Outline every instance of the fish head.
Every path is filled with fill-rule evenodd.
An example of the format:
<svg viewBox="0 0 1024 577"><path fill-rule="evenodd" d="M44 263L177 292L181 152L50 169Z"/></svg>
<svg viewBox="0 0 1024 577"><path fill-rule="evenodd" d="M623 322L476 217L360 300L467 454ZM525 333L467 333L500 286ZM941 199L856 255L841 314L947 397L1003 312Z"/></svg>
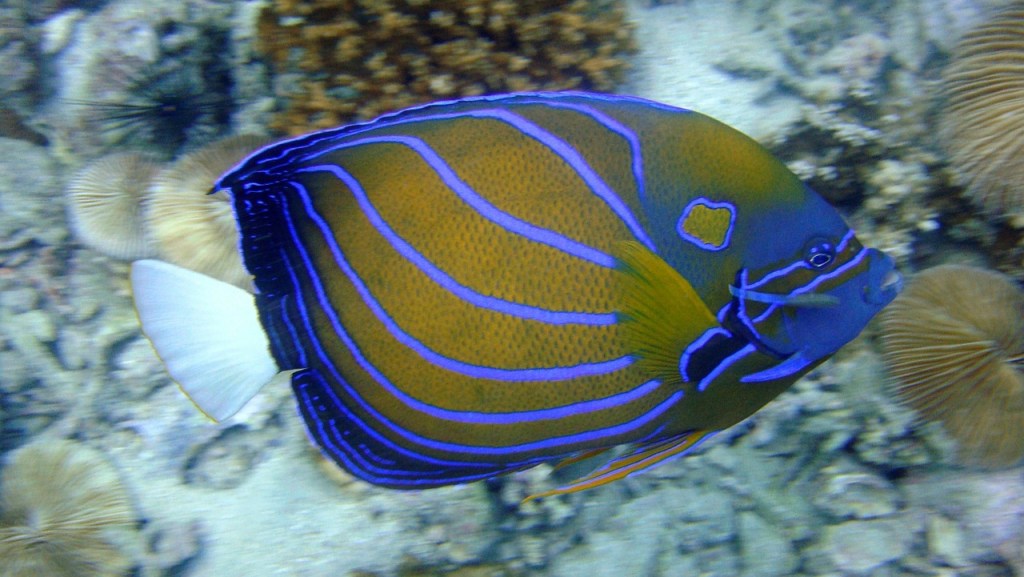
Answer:
<svg viewBox="0 0 1024 577"><path fill-rule="evenodd" d="M743 382L767 381L788 377L825 359L858 335L872 318L896 297L902 287L902 280L891 257L876 249L864 247L836 213L831 226L824 233L820 227L802 241L800 248L784 258L766 266L743 268L737 271L729 290L732 298L720 314L721 322L730 332L747 340L761 352L779 360L772 368L744 377Z"/></svg>

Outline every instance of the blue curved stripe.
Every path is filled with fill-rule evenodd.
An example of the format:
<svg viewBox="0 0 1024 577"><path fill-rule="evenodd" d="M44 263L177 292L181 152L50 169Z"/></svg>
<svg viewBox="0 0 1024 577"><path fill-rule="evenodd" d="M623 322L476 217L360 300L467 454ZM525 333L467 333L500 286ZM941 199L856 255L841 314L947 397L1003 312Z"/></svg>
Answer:
<svg viewBox="0 0 1024 577"><path fill-rule="evenodd" d="M631 154L631 169L637 188L638 199L643 203L646 195L646 186L642 148L640 139L634 130L605 113L587 105L568 102L559 102L551 99L533 98L516 98L516 104L534 104L548 107L574 111L587 116L610 131L617 134L627 141Z"/></svg>
<svg viewBox="0 0 1024 577"><path fill-rule="evenodd" d="M762 278L752 283L747 284L738 288L755 289L780 277L786 276L795 270L802 269L813 269L804 259L800 258L787 266L764 275ZM841 254L845 249L848 243L853 239L855 235L853 230L849 230L841 240L836 249L836 254Z"/></svg>
<svg viewBox="0 0 1024 577"><path fill-rule="evenodd" d="M657 248L626 204L603 180L575 148L564 140L523 117L504 109L479 109L449 113L433 114L404 119L404 124L471 118L481 118L495 120L505 123L551 150L576 172L593 193L599 197L627 227L635 238L656 254ZM372 136L351 140L321 149L295 160L300 163L307 162L334 151L374 142L395 142L404 143L404 139L420 142L424 150L430 151L431 157L428 162L454 190L456 184L460 184L482 201L486 202L461 181L449 166L419 138L407 136ZM507 218L514 217L498 211Z"/></svg>
<svg viewBox="0 0 1024 577"><path fill-rule="evenodd" d="M600 266L612 269L615 265L615 260L611 255L577 241L557 232L537 226L502 211L480 195L461 179L449 165L422 139L408 136L383 136L365 138L340 144L309 158L309 160L325 153L363 145L387 143L404 145L416 152L449 188L464 202L471 207L484 218L511 232Z"/></svg>
<svg viewBox="0 0 1024 577"><path fill-rule="evenodd" d="M285 312L290 300L298 300L289 294L285 294L281 299L281 317L288 333L292 343L299 342L299 336L291 320L289 315ZM307 362L304 350L300 348L298 351L298 357L297 361L300 366L306 366Z"/></svg>
<svg viewBox="0 0 1024 577"><path fill-rule="evenodd" d="M628 355L604 361L567 366L507 369L470 364L439 354L401 329L384 309L348 262L334 238L330 227L316 211L306 189L299 183L291 182L304 206L306 214L320 230L323 240L327 244L338 267L349 279L367 306L395 339L428 361L446 370L475 378L505 381L530 381L563 380L587 376L595 376L615 372L632 364L635 360ZM341 325L324 297L322 304L331 317L336 330L342 331ZM305 253L299 238L294 238L297 247ZM290 219L287 209L283 207L286 213L286 219ZM311 267L311 275L315 276Z"/></svg>
<svg viewBox="0 0 1024 577"><path fill-rule="evenodd" d="M392 463L393 467L380 467L368 461L366 457L345 439L344 433L339 430L335 419L331 419L326 426L330 428L330 434L326 431L324 422L316 417L312 407L312 399L305 389L308 385L303 384L296 388L297 395L315 421L316 432L311 422L309 429L314 442L341 463L350 472L371 483L385 485L397 485L409 487L429 487L447 484L470 482L487 478L522 467L536 464L548 458L538 458L504 464L484 464L468 461L464 462L442 461L397 447L382 437L344 406L340 407L347 422L377 439L382 439L389 450L402 449L402 453L415 462L439 465L437 469L431 470L398 468L399 462ZM329 391L329 385L324 384L324 389ZM374 455L376 461L382 460ZM364 446L364 451L370 450ZM475 470L480 472L467 472Z"/></svg>
<svg viewBox="0 0 1024 577"><path fill-rule="evenodd" d="M335 380L346 390L350 397L364 410L397 434L403 435L404 429L386 418L362 398L340 373L321 346L313 328L303 298L296 299L298 312L307 335L315 350L316 356ZM342 402L328 383L324 388L337 409L343 412L345 417L353 420L361 430L365 431L376 440L389 446L394 450L413 458L417 458L433 464L461 466L467 464L462 461L438 459L417 453L402 446L393 443L368 426ZM297 291L301 289L299 281L286 254L282 250L282 257L288 265L289 278ZM367 361L356 348L349 347L359 364L365 369L363 363ZM497 466L499 463L477 463L483 466ZM317 370L317 378L323 379ZM375 374L371 373L372 377L376 378Z"/></svg>
<svg viewBox="0 0 1024 577"><path fill-rule="evenodd" d="M257 174L271 174L296 162L293 157L324 142L346 138L380 128L385 128L403 124L411 120L405 116L426 110L447 108L480 102L514 105L521 100L535 99L537 104L553 106L576 100L599 102L612 105L627 103L672 113L689 114L689 110L634 96L592 93L581 91L561 91L557 92L527 92L469 97L428 103L385 114L375 119L316 132L278 141L252 152L223 174L215 183L214 190L225 188L224 182L235 176L237 172L246 167L250 162L257 166L271 164L265 169L252 168L246 172L248 177Z"/></svg>
<svg viewBox="0 0 1024 577"><path fill-rule="evenodd" d="M828 273L815 276L812 281L792 290L783 297L787 297L812 292L821 284L845 274L850 270L859 266L862 261L867 257L868 249L862 248L857 255ZM746 269L743 273L740 289L755 289L779 278L784 277L797 270L803 269L810 270L811 266L802 259L778 270L770 272L757 281L750 283L746 282ZM782 305L778 304L770 304L763 312L749 322L760 324ZM837 255L845 251L848 245L855 236L854 230L848 230L836 248ZM748 321L746 313L742 312L741 319L756 335L758 333Z"/></svg>
<svg viewBox="0 0 1024 577"><path fill-rule="evenodd" d="M702 392L720 375L739 360L756 351L754 344L749 344L724 359L698 383L697 390Z"/></svg>
<svg viewBox="0 0 1024 577"><path fill-rule="evenodd" d="M651 380L625 392L598 399L575 403L553 408L514 412L480 412L447 410L425 403L409 395L393 383L382 373L360 352L354 339L348 334L323 291L323 285L296 233L293 228L292 239L301 255L322 307L339 339L344 343L362 369L387 391L412 409L428 414L438 419L475 424L497 424L506 425L563 418L568 416L611 409L637 400L657 390L661 382ZM291 217L287 207L282 207L289 222ZM293 278L293 285L299 290L298 281Z"/></svg>
<svg viewBox="0 0 1024 577"><path fill-rule="evenodd" d="M317 357L334 379L361 408L399 436L409 441L440 451L496 456L513 454L517 452L552 449L564 446L595 442L605 437L624 435L643 427L659 417L684 395L682 391L675 392L651 410L632 420L605 428L532 442L502 447L484 447L443 442L421 436L408 430L387 418L366 401L342 376L322 347L311 324L303 299L297 299L299 313ZM329 317L336 330L340 328L335 314L324 294L321 282L315 273L309 256L293 227L289 227L297 250L313 285L321 308ZM387 380L362 354L346 332L341 330L338 334L362 368L368 372L378 383L384 384ZM296 292L300 292L302 288L290 262L285 255L286 266ZM345 405L331 387L326 387L327 392L338 407ZM409 451L380 435L380 440L398 451ZM290 222L287 207L283 206L286 219ZM366 431L373 433L372 427L365 427ZM566 452L571 452L575 448L569 447Z"/></svg>
<svg viewBox="0 0 1024 577"><path fill-rule="evenodd" d="M318 418L313 399L307 389L309 383L298 383L295 388L299 403L304 406L306 412L314 422L310 423L310 419L305 419L314 442L343 463L346 469L371 482L384 483L396 482L412 485L426 485L438 483L441 476L447 482L466 482L495 475L494 470L505 466L498 463L479 463L468 461L454 461L437 459L408 450L389 441L378 433L344 405L335 405L344 421L380 442L390 450L396 451L406 458L438 467L434 472L427 471L380 467L370 462L350 444L344 440L345 435L338 429L336 419L325 420ZM484 469L483 472L456 477L449 477L443 473L453 468L458 469ZM323 382L322 389L332 395L329 384ZM419 479L399 479L404 476L415 476Z"/></svg>
<svg viewBox="0 0 1024 577"><path fill-rule="evenodd" d="M528 305L482 294L460 283L431 262L393 230L381 216L369 199L364 189L356 178L339 166L331 164L306 167L295 172L329 172L343 182L353 194L362 211L372 224L400 255L414 264L433 281L461 299L479 307L497 312L550 324L559 325L572 324L606 326L614 324L616 320L614 313L595 313L564 311L556 311Z"/></svg>
<svg viewBox="0 0 1024 577"><path fill-rule="evenodd" d="M717 335L722 334L732 337L732 334L720 326L716 326L706 330L699 338L695 340L686 347L681 355L678 363L681 379L685 382L691 382L691 378L688 372L688 365L693 354L704 347L708 342Z"/></svg>

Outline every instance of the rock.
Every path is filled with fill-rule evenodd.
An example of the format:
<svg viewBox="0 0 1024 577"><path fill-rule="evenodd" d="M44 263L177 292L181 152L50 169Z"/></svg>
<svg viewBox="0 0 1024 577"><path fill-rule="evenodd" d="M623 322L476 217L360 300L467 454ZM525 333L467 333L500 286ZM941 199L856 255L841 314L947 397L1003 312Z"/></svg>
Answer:
<svg viewBox="0 0 1024 577"><path fill-rule="evenodd" d="M41 310L37 309L12 316L9 320L12 331L17 331L31 337L40 342L50 343L56 340L57 336L57 331L55 322L48 314Z"/></svg>
<svg viewBox="0 0 1024 577"><path fill-rule="evenodd" d="M38 307L40 299L37 291L29 286L15 286L0 292L0 308L10 313L16 314L30 311Z"/></svg>
<svg viewBox="0 0 1024 577"><path fill-rule="evenodd" d="M902 498L893 486L885 478L867 473L856 472L831 475L826 478L820 491L813 498L814 504L822 511L837 519L866 519L889 516L895 513L902 505Z"/></svg>
<svg viewBox="0 0 1024 577"><path fill-rule="evenodd" d="M146 567L167 575L182 573L183 569L203 551L204 532L200 521L187 522L165 524L159 523L146 529L148 545L144 561Z"/></svg>
<svg viewBox="0 0 1024 577"><path fill-rule="evenodd" d="M743 512L738 515L738 531L743 577L769 577L792 574L798 563L792 546L787 537L787 533L783 528L770 525L760 516L752 512Z"/></svg>
<svg viewBox="0 0 1024 577"><path fill-rule="evenodd" d="M21 140L0 138L0 234L0 238L12 237L16 231L27 230L31 236L45 245L55 246L67 237L64 212L61 208L60 196L62 187L57 176L57 167L44 148Z"/></svg>
<svg viewBox="0 0 1024 577"><path fill-rule="evenodd" d="M904 556L910 551L913 539L913 533L902 519L896 518L851 521L828 527L823 538L829 557L842 572L854 575L867 575L875 570Z"/></svg>
<svg viewBox="0 0 1024 577"><path fill-rule="evenodd" d="M733 504L728 495L714 488L697 487L678 491L680 496L665 500L673 503L681 522L674 524L676 546L685 551L701 551L711 546L721 544L734 538L736 530L736 522Z"/></svg>
<svg viewBox="0 0 1024 577"><path fill-rule="evenodd" d="M762 142L780 139L799 118L799 101L790 94L777 90L781 78L787 75L786 62L762 16L755 11L737 8L736 2L704 1L666 3L650 10L633 10L637 38L642 38L639 54L633 60L635 68L630 82L622 88L624 92L699 111L719 119Z"/></svg>
<svg viewBox="0 0 1024 577"><path fill-rule="evenodd" d="M551 577L608 577L641 576L654 574L663 548L660 524L644 525L637 523L627 531L619 532L599 532L591 534L585 543L566 552L552 561L547 574ZM637 518L649 516L640 514ZM629 538L622 537L629 534Z"/></svg>
<svg viewBox="0 0 1024 577"><path fill-rule="evenodd" d="M61 327L56 346L57 357L63 367L68 370L80 370L86 368L89 362L93 360L94 352L89 335L80 327L71 325Z"/></svg>
<svg viewBox="0 0 1024 577"><path fill-rule="evenodd" d="M941 515L933 515L928 518L926 533L929 553L932 559L944 565L955 567L960 567L967 564L967 556L964 545L964 535L958 523Z"/></svg>

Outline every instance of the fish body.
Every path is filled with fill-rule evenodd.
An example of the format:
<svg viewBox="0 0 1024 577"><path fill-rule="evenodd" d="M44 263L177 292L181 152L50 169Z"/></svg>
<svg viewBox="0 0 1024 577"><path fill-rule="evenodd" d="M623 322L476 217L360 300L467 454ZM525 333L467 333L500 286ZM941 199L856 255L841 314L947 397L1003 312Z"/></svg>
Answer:
<svg viewBox="0 0 1024 577"><path fill-rule="evenodd" d="M637 98L569 92L488 96L426 105L358 124L282 141L254 152L214 185L232 196L244 263L254 278L259 326L272 360L248 363L238 386L225 389L167 365L196 403L215 419L229 416L275 371L292 371L292 385L309 433L327 456L355 475L374 484L397 488L423 488L477 480L555 459L570 459L628 442L635 449L558 492L602 484L688 450L708 436L746 418L847 342L900 290L891 258L862 246L837 212L756 142L707 116ZM144 293L166 275L148 273L144 263L132 271L142 326L167 362L144 309L165 306Z"/></svg>

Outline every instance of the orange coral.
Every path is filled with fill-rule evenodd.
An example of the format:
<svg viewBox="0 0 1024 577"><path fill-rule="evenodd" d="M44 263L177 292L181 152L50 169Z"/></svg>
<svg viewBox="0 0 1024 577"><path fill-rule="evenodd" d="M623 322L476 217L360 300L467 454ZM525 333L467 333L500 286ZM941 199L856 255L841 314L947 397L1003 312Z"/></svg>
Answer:
<svg viewBox="0 0 1024 577"><path fill-rule="evenodd" d="M278 78L278 91L288 106L275 120L272 128L292 134L333 126L436 99L510 91L579 88L608 91L620 80L627 66L624 56L635 50L631 25L626 21L624 6L616 0L292 0L276 0L260 15L258 47L271 59Z"/></svg>

